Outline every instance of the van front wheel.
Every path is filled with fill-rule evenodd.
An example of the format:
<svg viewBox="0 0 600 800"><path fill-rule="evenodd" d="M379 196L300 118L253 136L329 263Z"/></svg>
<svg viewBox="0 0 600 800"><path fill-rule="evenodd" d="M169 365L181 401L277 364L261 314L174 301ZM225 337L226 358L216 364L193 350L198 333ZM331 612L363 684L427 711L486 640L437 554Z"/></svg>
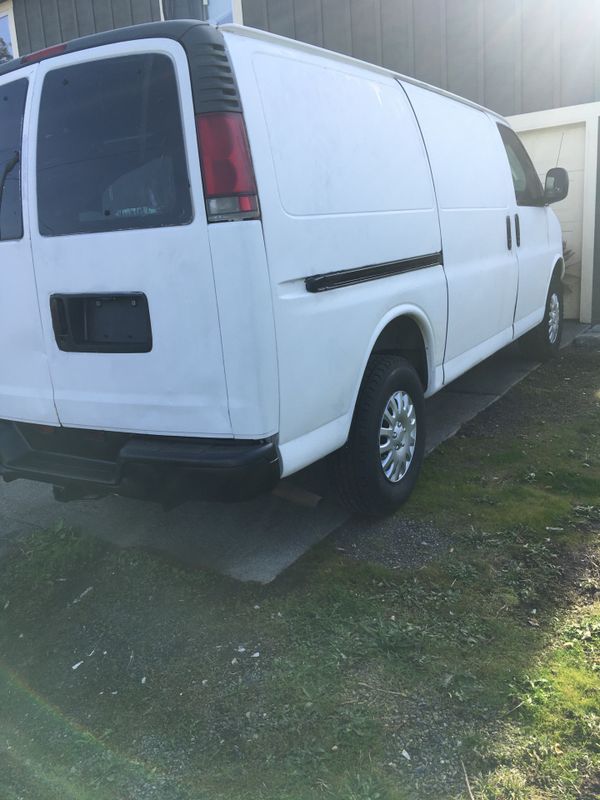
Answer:
<svg viewBox="0 0 600 800"><path fill-rule="evenodd" d="M551 283L547 298L543 320L538 326L523 336L519 342L522 354L534 360L546 361L556 356L560 348L563 326L563 291L561 279L555 277Z"/></svg>
<svg viewBox="0 0 600 800"><path fill-rule="evenodd" d="M415 485L424 457L425 435L424 396L420 380L413 366L407 360L397 357L376 355L370 359L361 387L347 444L334 455L334 470L339 493L343 502L352 512L376 516L390 514L401 506L409 497Z"/></svg>

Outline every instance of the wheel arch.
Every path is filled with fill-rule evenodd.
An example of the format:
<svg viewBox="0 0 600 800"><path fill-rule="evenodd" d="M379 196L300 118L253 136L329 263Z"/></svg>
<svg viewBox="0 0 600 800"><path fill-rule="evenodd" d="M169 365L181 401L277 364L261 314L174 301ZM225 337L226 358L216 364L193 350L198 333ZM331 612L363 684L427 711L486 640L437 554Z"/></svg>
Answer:
<svg viewBox="0 0 600 800"><path fill-rule="evenodd" d="M555 258L550 280L549 285L551 284L553 280L557 277L562 281L564 280L566 269L564 258L563 256L559 256Z"/></svg>
<svg viewBox="0 0 600 800"><path fill-rule="evenodd" d="M393 355L405 358L415 369L423 387L423 392L427 391L430 381L426 341L418 321L411 315L403 314L389 321L379 334L371 349L369 358L374 355Z"/></svg>
<svg viewBox="0 0 600 800"><path fill-rule="evenodd" d="M352 408L354 410L359 391L369 359L376 354L401 356L414 366L421 381L424 392L435 386L434 334L432 326L423 311L417 307L407 305L391 310L381 319L372 336L364 357L358 383L356 387Z"/></svg>

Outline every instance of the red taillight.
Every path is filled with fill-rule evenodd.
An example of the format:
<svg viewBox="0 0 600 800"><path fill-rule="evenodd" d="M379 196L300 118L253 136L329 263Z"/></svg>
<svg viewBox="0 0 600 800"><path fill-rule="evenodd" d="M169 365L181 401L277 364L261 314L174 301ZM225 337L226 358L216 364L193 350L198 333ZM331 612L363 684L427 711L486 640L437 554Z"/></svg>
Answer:
<svg viewBox="0 0 600 800"><path fill-rule="evenodd" d="M36 63L45 59L62 54L66 51L67 44L63 43L26 55L21 58L21 64L25 65L26 64Z"/></svg>
<svg viewBox="0 0 600 800"><path fill-rule="evenodd" d="M249 146L243 117L241 113L224 112L200 114L195 117L208 218L210 222L238 219L256 219L259 215L258 198Z"/></svg>

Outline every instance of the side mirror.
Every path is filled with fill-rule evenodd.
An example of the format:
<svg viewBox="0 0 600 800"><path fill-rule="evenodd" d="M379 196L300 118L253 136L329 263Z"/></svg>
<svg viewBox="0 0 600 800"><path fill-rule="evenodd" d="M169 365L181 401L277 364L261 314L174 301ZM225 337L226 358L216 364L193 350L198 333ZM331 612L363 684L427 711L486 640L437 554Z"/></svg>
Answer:
<svg viewBox="0 0 600 800"><path fill-rule="evenodd" d="M547 174L545 182L544 199L544 203L547 205L561 201L567 197L569 190L569 176L567 171L563 168L558 167L550 169Z"/></svg>

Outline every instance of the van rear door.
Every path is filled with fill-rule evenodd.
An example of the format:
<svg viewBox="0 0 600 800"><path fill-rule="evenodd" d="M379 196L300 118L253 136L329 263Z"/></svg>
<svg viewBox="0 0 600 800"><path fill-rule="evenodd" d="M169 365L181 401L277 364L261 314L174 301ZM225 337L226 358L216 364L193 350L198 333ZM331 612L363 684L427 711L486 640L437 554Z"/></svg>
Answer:
<svg viewBox="0 0 600 800"><path fill-rule="evenodd" d="M170 39L122 42L68 54L39 64L32 124L37 140L29 183L32 243L42 322L59 420L65 426L169 435L222 436L231 435L217 308L200 171L188 60L182 47Z"/></svg>
<svg viewBox="0 0 600 800"><path fill-rule="evenodd" d="M27 151L23 138L24 120L28 117L32 78L36 68L32 67L0 77L0 359L0 418L46 424L58 424L43 336L29 236L27 215L23 215L22 192L22 178L26 177Z"/></svg>

